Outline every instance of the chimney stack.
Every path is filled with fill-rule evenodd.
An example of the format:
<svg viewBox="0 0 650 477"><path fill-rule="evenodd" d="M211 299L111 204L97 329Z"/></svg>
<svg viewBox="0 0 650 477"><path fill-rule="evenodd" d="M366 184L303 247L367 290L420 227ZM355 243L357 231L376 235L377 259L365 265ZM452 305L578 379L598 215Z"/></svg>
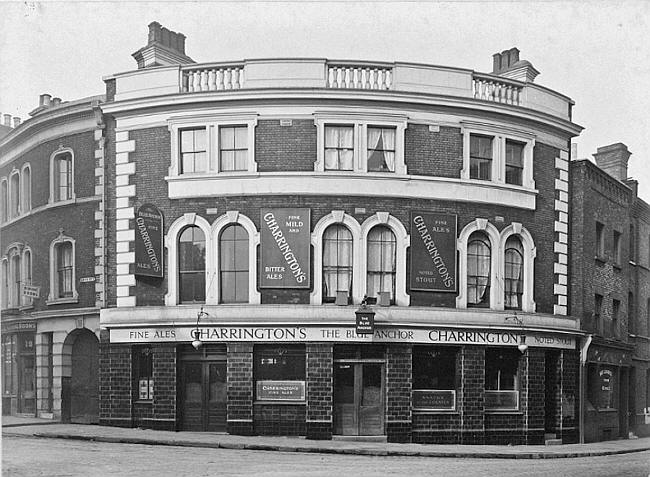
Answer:
<svg viewBox="0 0 650 477"><path fill-rule="evenodd" d="M626 145L622 143L616 143L607 146L599 147L593 156L599 168L620 181L625 181L627 178L627 167L629 158L631 154Z"/></svg>
<svg viewBox="0 0 650 477"><path fill-rule="evenodd" d="M21 118L19 117L14 117L13 120L13 127L16 128L21 124Z"/></svg>
<svg viewBox="0 0 650 477"><path fill-rule="evenodd" d="M51 99L51 95L49 94L41 94L40 97L39 106L49 107L50 105Z"/></svg>
<svg viewBox="0 0 650 477"><path fill-rule="evenodd" d="M4 121L4 126L12 127L11 126L12 117L11 114L5 114L3 115Z"/></svg>
<svg viewBox="0 0 650 477"><path fill-rule="evenodd" d="M170 30L164 27L159 23L155 21L149 24L148 41L147 45L136 52L132 55L136 61L139 69L155 66L164 66L195 63L192 59L185 54L185 35Z"/></svg>
<svg viewBox="0 0 650 477"><path fill-rule="evenodd" d="M55 97L52 100L52 106L59 106L61 102L61 98Z"/></svg>
<svg viewBox="0 0 650 477"><path fill-rule="evenodd" d="M526 82L533 82L539 71L534 68L531 63L525 60L520 60L520 51L515 47L493 55L493 69L492 74L508 78Z"/></svg>

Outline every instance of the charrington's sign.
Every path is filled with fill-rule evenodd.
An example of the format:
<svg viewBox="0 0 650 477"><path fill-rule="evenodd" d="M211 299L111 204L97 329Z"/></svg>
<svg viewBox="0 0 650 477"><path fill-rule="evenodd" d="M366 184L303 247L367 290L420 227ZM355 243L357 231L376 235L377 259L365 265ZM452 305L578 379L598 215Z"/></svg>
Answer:
<svg viewBox="0 0 650 477"><path fill-rule="evenodd" d="M420 291L455 292L457 288L456 279L456 251L457 219L455 215L445 214L423 213L411 212L411 258L410 289Z"/></svg>
<svg viewBox="0 0 650 477"><path fill-rule="evenodd" d="M134 272L136 275L156 277L163 277L163 252L162 248L163 242L163 215L153 204L144 204L138 210L136 214L135 255L135 267Z"/></svg>

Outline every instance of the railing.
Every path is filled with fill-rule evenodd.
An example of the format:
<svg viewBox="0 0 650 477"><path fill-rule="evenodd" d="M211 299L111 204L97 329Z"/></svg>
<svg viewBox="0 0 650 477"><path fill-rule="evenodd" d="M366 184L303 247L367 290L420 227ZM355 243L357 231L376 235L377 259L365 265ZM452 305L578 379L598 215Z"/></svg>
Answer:
<svg viewBox="0 0 650 477"><path fill-rule="evenodd" d="M393 82L393 72L392 68L382 67L362 66L348 65L327 65L327 82L326 87L330 88L353 89L371 89L390 90Z"/></svg>
<svg viewBox="0 0 650 477"><path fill-rule="evenodd" d="M182 92L186 93L225 90L240 89L244 87L244 65L233 65L231 66L222 66L195 68L183 68L181 72L182 74Z"/></svg>
<svg viewBox="0 0 650 477"><path fill-rule="evenodd" d="M523 87L517 83L506 81L489 76L480 75L474 74L472 83L473 89L473 97L478 99L521 106L522 97L521 97Z"/></svg>

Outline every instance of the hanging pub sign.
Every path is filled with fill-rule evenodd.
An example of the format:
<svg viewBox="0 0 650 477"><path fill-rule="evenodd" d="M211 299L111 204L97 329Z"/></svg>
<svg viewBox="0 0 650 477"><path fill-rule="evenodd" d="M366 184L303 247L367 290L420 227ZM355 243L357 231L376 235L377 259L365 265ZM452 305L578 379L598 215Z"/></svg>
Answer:
<svg viewBox="0 0 650 477"><path fill-rule="evenodd" d="M309 288L310 284L310 209L300 208L282 208L278 209L261 209L261 242L260 265L260 288Z"/></svg>
<svg viewBox="0 0 650 477"><path fill-rule="evenodd" d="M163 215L153 204L144 204L137 211L135 219L136 230L135 239L135 275L155 277L163 277Z"/></svg>
<svg viewBox="0 0 650 477"><path fill-rule="evenodd" d="M410 279L410 289L420 291L453 292L457 291L456 274L456 256L457 216L450 214L424 213L411 212L411 232L410 261L411 266Z"/></svg>

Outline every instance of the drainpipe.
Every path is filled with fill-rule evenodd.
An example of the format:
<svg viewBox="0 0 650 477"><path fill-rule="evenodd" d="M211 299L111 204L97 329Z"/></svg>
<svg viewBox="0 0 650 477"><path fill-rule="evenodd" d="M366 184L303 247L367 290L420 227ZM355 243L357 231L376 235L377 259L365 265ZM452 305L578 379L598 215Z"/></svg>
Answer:
<svg viewBox="0 0 650 477"><path fill-rule="evenodd" d="M594 336L590 334L586 338L581 345L580 354L579 383L580 392L579 393L579 442L584 445L585 437L585 431L584 427L585 423L585 406L586 384L586 365L588 350Z"/></svg>

